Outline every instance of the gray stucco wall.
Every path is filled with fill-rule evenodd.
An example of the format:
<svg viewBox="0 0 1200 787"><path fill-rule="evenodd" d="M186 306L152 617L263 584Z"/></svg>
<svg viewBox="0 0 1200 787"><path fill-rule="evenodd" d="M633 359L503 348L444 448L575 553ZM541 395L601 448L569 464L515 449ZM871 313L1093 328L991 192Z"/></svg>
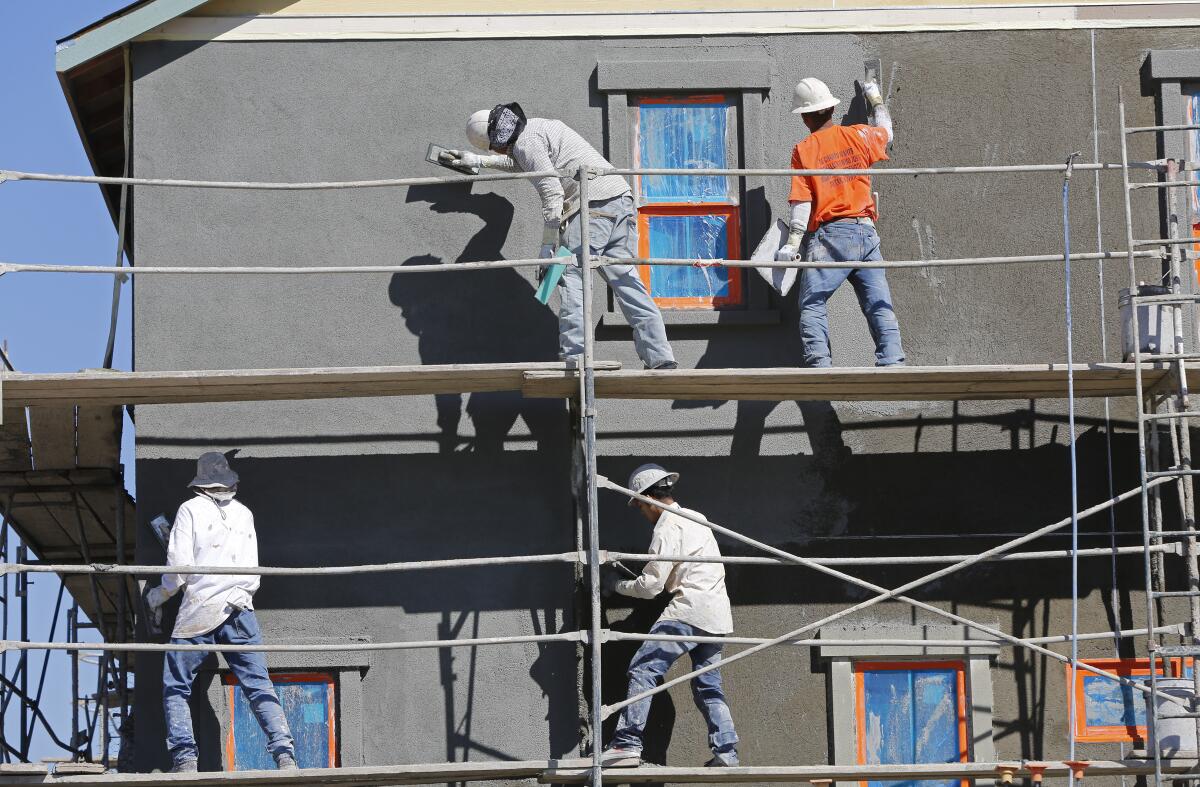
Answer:
<svg viewBox="0 0 1200 787"><path fill-rule="evenodd" d="M142 43L134 48L135 175L224 179L335 180L440 173L422 162L427 142L460 145L464 119L473 110L516 99L533 115L557 117L610 148L625 135L594 79L598 61L662 61L673 73L692 59L770 62L770 91L749 90L744 105L760 125L744 132L744 160L782 166L802 127L789 112L791 84L814 74L845 95L868 57L881 57L896 124L895 165L1053 163L1092 145L1088 31L1054 32L778 36L755 38L242 44ZM256 513L264 565L303 565L570 550L574 545L566 404L479 393L474 396L137 408L139 561L160 557L144 522L181 503L196 454L238 448L244 500ZM967 554L1068 513L1066 403L804 403L601 402L600 471L620 480L641 460L659 459L682 472L681 502L749 535L812 555ZM556 317L534 301L531 276L509 270L438 275L140 279L135 290L135 355L139 370L551 360L556 355ZM142 189L135 194L136 260L143 265L408 263L524 257L537 247L540 221L532 189L513 184L297 193ZM343 744L344 764L561 756L578 750L580 665L572 645L377 654L345 674L361 679L361 743ZM368 638L374 641L570 630L579 626L573 577L568 568L529 567L316 581L266 580L256 600L268 638ZM1064 357L1061 269L1051 266L904 270L890 275L910 364L1056 362ZM1061 251L1060 178L1029 176L876 179L885 254L894 259ZM824 660L804 650L771 651L727 670L726 680L747 763L821 763L831 758ZM1070 588L1065 564L1007 564L980 568L925 588L918 596L1024 637L1068 630ZM1065 753L1065 688L1059 663L1004 650L994 670L997 755L1008 759ZM865 594L795 568L729 572L739 635L766 636L815 620ZM672 326L668 331L683 367L798 365L796 307L789 297L773 326ZM1143 49L1200 45L1200 30L1097 32L1101 158L1116 161L1115 94L1124 85L1134 124L1154 122L1154 101L1138 94ZM1081 629L1142 625L1140 559L1120 562L1116 609L1109 604L1114 569L1106 559L1084 562ZM1075 357L1098 360L1102 330L1117 355L1116 289L1128 282L1123 261L1105 265L1108 320L1101 327L1096 265L1075 266ZM704 727L684 688L655 703L647 757L683 765L706 760ZM1108 496L1102 405L1080 404L1080 500L1087 505ZM139 766L163 764L157 658L138 658ZM848 287L830 305L837 364L870 363L865 326ZM615 499L602 498L603 547L642 550L648 528ZM1137 483L1130 402L1113 402L1115 472L1118 492ZM1091 174L1073 180L1075 249L1096 248ZM785 182L775 178L747 198L748 237L783 210ZM1119 179L1104 176L1101 227L1110 248L1122 237ZM627 328L603 327L597 355L637 367ZM605 611L613 628L645 631L659 608L615 604ZM605 700L620 698L630 645L606 647ZM861 626L941 622L886 604L859 618ZM881 565L859 573L888 587L920 573ZM217 767L215 711L201 707L209 767ZM1147 197L1137 210L1138 236L1154 231L1158 209ZM1136 504L1118 508L1117 529L1140 530ZM1135 139L1133 159L1154 158L1153 139ZM1084 655L1111 656L1111 642L1085 646ZM1117 754L1106 746L1082 748L1085 756ZM1103 516L1087 526L1107 533Z"/></svg>

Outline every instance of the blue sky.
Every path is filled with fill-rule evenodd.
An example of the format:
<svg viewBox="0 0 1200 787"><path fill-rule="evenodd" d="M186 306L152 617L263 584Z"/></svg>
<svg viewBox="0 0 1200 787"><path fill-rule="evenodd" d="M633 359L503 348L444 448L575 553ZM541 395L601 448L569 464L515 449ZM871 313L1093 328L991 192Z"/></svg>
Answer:
<svg viewBox="0 0 1200 787"><path fill-rule="evenodd" d="M5 97L4 122L0 124L0 169L92 174L54 70L55 41L127 4L126 0L10 0L0 3L0 31L4 31L0 55L0 96ZM22 371L73 371L102 365L110 315L112 280L105 276L20 273L0 276L0 341L6 341L14 364ZM0 261L113 265L116 252L116 231L96 185L11 182L0 184ZM70 705L69 661L63 652L53 652L42 707L62 737L67 734ZM31 639L46 639L59 583L52 576L38 574L30 591ZM123 287L115 366L130 368L129 285ZM64 754L39 730L32 751L32 759ZM132 488L131 430L127 420L123 460L128 468L127 484ZM9 735L15 735L16 715L11 706L3 723ZM30 660L34 686L44 654L35 652ZM10 632L16 634L16 604L11 604ZM83 684L96 685L91 668L84 672ZM57 637L63 638L64 621L60 615Z"/></svg>

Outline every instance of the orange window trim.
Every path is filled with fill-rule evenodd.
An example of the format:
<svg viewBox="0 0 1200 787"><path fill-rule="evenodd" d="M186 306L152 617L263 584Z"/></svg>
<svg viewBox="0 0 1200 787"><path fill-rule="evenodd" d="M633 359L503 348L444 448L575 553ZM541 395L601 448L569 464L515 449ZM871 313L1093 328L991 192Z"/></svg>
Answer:
<svg viewBox="0 0 1200 787"><path fill-rule="evenodd" d="M1145 725L1088 725L1085 686L1085 680L1091 673L1081 670L1074 676L1072 665L1068 663L1065 667L1067 683L1071 688L1071 698L1075 705L1075 739L1081 742L1118 742L1141 743L1145 741L1147 732ZM1150 671L1148 658L1125 658L1121 659L1080 659L1080 663L1108 671L1122 677L1148 676ZM1171 660L1171 672L1176 675L1183 674L1183 663L1177 658Z"/></svg>
<svg viewBox="0 0 1200 787"><path fill-rule="evenodd" d="M954 669L956 673L956 687L958 698L957 716L960 757L961 762L968 763L968 735L965 675L965 663L961 661L926 661L906 662L885 661L881 662L855 662L854 666L857 751L857 761L859 765L866 765L865 739L866 735L865 689L862 673L868 671L893 671L935 669ZM970 780L961 780L960 787L970 787ZM861 787L868 787L869 781L861 781Z"/></svg>
<svg viewBox="0 0 1200 787"><path fill-rule="evenodd" d="M736 259L741 243L739 213L738 207L722 203L694 203L690 204L660 204L643 206L638 213L638 229L639 257L649 258L649 217L654 216L696 216L719 215L726 217L727 250L725 259ZM710 309L742 304L742 269L730 268L728 276L728 292L727 296L653 297L654 302L662 307L677 309ZM640 265L638 269L639 276L652 296L650 265Z"/></svg>
<svg viewBox="0 0 1200 787"><path fill-rule="evenodd" d="M268 674L273 683L324 683L327 687L327 716L329 763L331 767L339 767L337 756L336 733L336 694L334 677L328 673L289 673ZM234 722L234 704L236 697L235 691L240 687L233 673L225 673L222 680L226 687L229 714L225 744L225 755L228 771L237 770Z"/></svg>

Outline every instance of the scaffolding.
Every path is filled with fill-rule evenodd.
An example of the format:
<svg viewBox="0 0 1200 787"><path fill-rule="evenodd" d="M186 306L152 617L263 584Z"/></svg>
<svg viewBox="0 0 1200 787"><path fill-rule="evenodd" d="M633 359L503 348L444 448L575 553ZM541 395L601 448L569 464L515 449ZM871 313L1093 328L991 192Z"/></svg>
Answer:
<svg viewBox="0 0 1200 787"><path fill-rule="evenodd" d="M364 785L531 778L553 783L654 782L773 782L914 779L1000 780L1110 776L1152 776L1156 787L1171 780L1200 779L1196 751L1164 756L1154 734L1163 718L1200 720L1200 670L1193 670L1191 694L1181 694L1161 685L1184 660L1200 655L1200 552L1197 548L1189 420L1200 416L1190 405L1189 363L1200 359L1193 348L1197 329L1190 209L1180 190L1195 187L1194 163L1169 159L1130 163L1126 141L1133 134L1200 130L1200 125L1126 126L1124 95L1118 97L1122 162L966 167L798 170L784 169L621 169L411 178L351 182L273 183L72 176L0 171L0 181L46 181L168 188L317 190L531 179L551 175L578 180L581 226L589 226L589 182L599 174L701 176L890 175L939 176L1039 173L1063 176L1064 253L857 264L887 268L1063 263L1066 275L1067 364L885 369L753 369L634 371L595 358L592 275L582 276L585 341L579 368L562 364L524 364L168 372L89 372L50 375L0 373L0 403L12 408L95 407L136 404L418 395L504 390L571 401L578 550L560 553L343 566L233 568L217 566L189 567L189 573L330 576L517 564L569 563L586 576L590 617L587 628L554 634L322 645L277 643L203 646L130 641L137 600L131 578L175 571L171 566L130 564L126 559L122 513L113 563L93 560L80 524L81 562L32 562L0 552L1 602L7 606L8 573L20 583L36 572L75 577L100 609L104 582L115 579L117 614L103 644L83 643L70 631L67 642L13 640L5 629L0 647L0 669L12 650L23 664L31 651L101 652L98 705L128 708L124 654L175 650L287 652L473 647L537 642L585 645L590 669L588 758L582 760L378 766L306 771L302 775L259 772L188 775L188 783L299 781ZM682 561L686 556L611 552L600 549L599 490L666 507L599 474L597 467L597 398L811 399L820 400L1066 398L1071 405L1072 511L1068 517L1019 535L978 554L888 558L888 562L937 567L892 589L841 571L874 558L810 558L775 547L684 510L675 513L760 552L762 557L723 556L703 559L719 563L803 567L870 592L869 598L773 638L715 637L710 639L746 648L615 704L604 705L601 690L603 647L607 642L680 639L611 631L602 626L600 568L619 559ZM621 709L704 673L777 646L815 647L839 642L810 636L824 626L890 600L963 626L971 636L945 643L964 648L1020 648L1125 686L1148 699L1149 750L1143 758L1088 762L1076 760L1073 706L1067 757L1043 762L1012 761L905 765L746 767L715 769L656 767L605 769L601 763L603 721ZM908 593L964 569L990 561L1071 560L1137 553L1144 557L1146 626L1122 631L1080 633L1075 618L1069 634L1025 639L914 598ZM1086 397L1134 396L1138 407L1139 485L1083 509L1076 502L1074 401ZM1070 263L1127 260L1134 321L1132 362L1075 365L1070 344ZM1069 247L1069 178L1079 170L1122 175L1126 242L1123 252L1070 253ZM540 266L545 260L524 259L431 265L286 267L150 267L0 264L4 273L80 273L106 275L287 275L438 272ZM1141 502L1143 544L1133 547L1079 548L1079 521L1136 498ZM1079 641L1145 637L1151 665L1149 685L1078 661ZM1132 200L1140 192L1162 194L1166 218L1161 238L1135 239ZM1169 310L1173 332L1171 344L1144 352L1137 311L1143 305ZM697 260L596 258L584 242L574 263L586 273L613 264L696 265ZM1138 260L1159 261L1169 292L1144 296L1139 289ZM1169 590L1164 562L1169 553L1185 558L1188 589ZM1040 538L1070 529L1070 549L1035 551L1019 549ZM734 267L846 267L845 263L704 261ZM1174 488L1181 525L1168 531L1163 490ZM102 775L57 776L65 784L110 784ZM121 775L127 783L170 784L174 776ZM1188 620L1170 624L1172 598L1188 601ZM0 707L28 692L5 681L0 687ZM1131 172L1159 174L1157 181L1132 182ZM3 509L7 520L14 502L11 491ZM1069 644L1070 657L1049 649ZM1073 610L1078 607L1078 582L1072 589ZM884 645L909 641L879 638Z"/></svg>

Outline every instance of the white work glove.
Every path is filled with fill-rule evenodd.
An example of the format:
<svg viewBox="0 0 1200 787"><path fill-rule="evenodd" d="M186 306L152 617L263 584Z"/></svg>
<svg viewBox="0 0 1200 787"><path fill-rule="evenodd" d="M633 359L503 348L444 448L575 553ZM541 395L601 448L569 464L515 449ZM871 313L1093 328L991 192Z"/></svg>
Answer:
<svg viewBox="0 0 1200 787"><path fill-rule="evenodd" d="M602 573L601 580L601 594L605 597L609 597L617 593L617 587L622 580L614 570L609 570Z"/></svg>
<svg viewBox="0 0 1200 787"><path fill-rule="evenodd" d="M877 107L883 104L884 102L880 87L875 81L867 81L862 84L862 89L864 97L869 104L873 107Z"/></svg>
<svg viewBox="0 0 1200 787"><path fill-rule="evenodd" d="M798 256L801 243L801 237L793 232L789 236L786 244L781 247L776 253L775 257L776 261L785 262L790 262L795 260Z"/></svg>
<svg viewBox="0 0 1200 787"><path fill-rule="evenodd" d="M446 150L439 154L439 159L446 163L455 163L463 166L479 168L481 165L481 156L470 151Z"/></svg>
<svg viewBox="0 0 1200 787"><path fill-rule="evenodd" d="M155 628L160 628L162 623L163 613L163 606L170 597L161 586L156 586L147 590L144 597L145 602Z"/></svg>

